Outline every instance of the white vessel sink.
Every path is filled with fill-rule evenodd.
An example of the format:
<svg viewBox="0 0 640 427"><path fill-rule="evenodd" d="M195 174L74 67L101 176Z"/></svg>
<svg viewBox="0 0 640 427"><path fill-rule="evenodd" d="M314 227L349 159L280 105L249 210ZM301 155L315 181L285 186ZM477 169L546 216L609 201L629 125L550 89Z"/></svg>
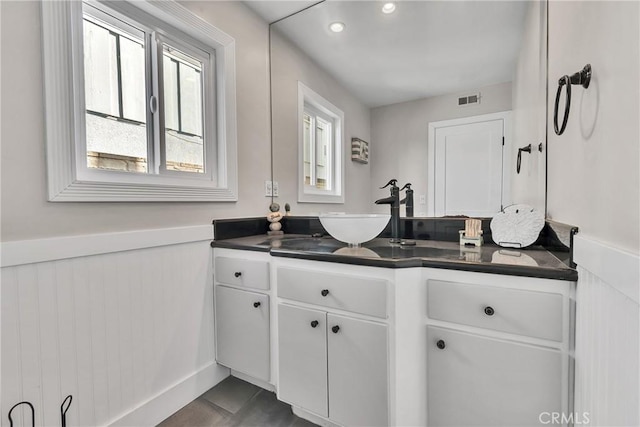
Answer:
<svg viewBox="0 0 640 427"><path fill-rule="evenodd" d="M319 219L323 227L334 239L347 243L352 246L357 246L364 242L370 241L375 238L384 230L390 219L390 214L338 214L333 213L329 214L323 214L319 215Z"/></svg>

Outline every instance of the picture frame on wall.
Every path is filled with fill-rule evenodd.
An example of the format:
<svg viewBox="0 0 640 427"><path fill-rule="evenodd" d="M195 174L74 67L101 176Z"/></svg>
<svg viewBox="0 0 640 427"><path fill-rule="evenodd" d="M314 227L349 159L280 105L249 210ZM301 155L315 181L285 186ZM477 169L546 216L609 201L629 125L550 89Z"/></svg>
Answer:
<svg viewBox="0 0 640 427"><path fill-rule="evenodd" d="M354 137L351 141L352 143L352 153L351 160L355 162L366 164L369 162L369 143L363 140Z"/></svg>

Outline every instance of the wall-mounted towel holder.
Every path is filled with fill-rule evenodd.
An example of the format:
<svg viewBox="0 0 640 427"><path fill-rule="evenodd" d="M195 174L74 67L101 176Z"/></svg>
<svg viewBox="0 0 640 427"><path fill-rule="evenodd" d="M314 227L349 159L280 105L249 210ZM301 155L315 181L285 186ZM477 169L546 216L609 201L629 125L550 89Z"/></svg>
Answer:
<svg viewBox="0 0 640 427"><path fill-rule="evenodd" d="M22 405L27 405L30 410L31 414L31 423L32 427L35 427L35 409L33 405L28 401L23 401L16 404L12 407L11 408L8 413L8 418L10 423L10 427L14 427L14 422L12 416L12 412L18 407Z"/></svg>
<svg viewBox="0 0 640 427"><path fill-rule="evenodd" d="M531 153L532 149L532 145L530 144L524 147L518 148L517 163L517 168L516 166L517 174L521 173L520 172L521 168L521 162L522 152Z"/></svg>
<svg viewBox="0 0 640 427"><path fill-rule="evenodd" d="M14 427L14 421L12 416L13 410L22 405L26 405L30 409L31 415L31 426L35 427L35 409L32 403L28 401L22 401L12 406L8 413L9 425L10 427ZM60 407L61 423L61 427L66 427L66 414L71 404L72 400L72 395L67 395Z"/></svg>
<svg viewBox="0 0 640 427"><path fill-rule="evenodd" d="M591 64L586 64L583 69L570 76L565 75L559 79L554 108L554 129L556 134L559 135L563 134L567 125L570 108L571 98L571 85L582 85L585 89L589 87L592 73ZM564 115L562 125L558 128L558 107L563 85L566 87L566 99Z"/></svg>

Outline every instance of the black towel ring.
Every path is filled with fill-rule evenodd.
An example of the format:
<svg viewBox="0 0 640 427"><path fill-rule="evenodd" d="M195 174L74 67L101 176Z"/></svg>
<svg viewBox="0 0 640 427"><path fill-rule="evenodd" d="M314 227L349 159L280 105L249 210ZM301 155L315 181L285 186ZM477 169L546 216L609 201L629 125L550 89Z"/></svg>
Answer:
<svg viewBox="0 0 640 427"><path fill-rule="evenodd" d="M582 85L585 89L589 87L592 71L590 64L586 64L581 71L575 72L572 76L564 75L559 79L554 108L554 130L557 135L562 135L567 127L571 101L571 85ZM564 115L562 125L558 128L558 110L560 97L563 86L566 86L566 98Z"/></svg>
<svg viewBox="0 0 640 427"><path fill-rule="evenodd" d="M531 153L532 149L532 145L530 143L528 146L522 147L518 149L517 162L517 166L516 171L517 169L517 174L519 174L521 169L521 162L522 152Z"/></svg>
<svg viewBox="0 0 640 427"><path fill-rule="evenodd" d="M554 108L554 130L557 135L561 135L564 133L568 120L569 113L570 109L571 97L571 87L570 78L567 74L559 80L559 85L557 90ZM563 85L566 87L566 98L564 116L562 126L558 129L558 109L560 97L562 90Z"/></svg>

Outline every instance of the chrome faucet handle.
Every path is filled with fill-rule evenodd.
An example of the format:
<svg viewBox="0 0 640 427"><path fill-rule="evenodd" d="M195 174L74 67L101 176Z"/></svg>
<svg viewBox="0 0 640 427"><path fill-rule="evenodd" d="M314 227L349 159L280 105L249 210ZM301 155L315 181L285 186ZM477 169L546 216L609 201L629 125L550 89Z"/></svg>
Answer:
<svg viewBox="0 0 640 427"><path fill-rule="evenodd" d="M395 179L391 179L387 184L382 187L379 188L382 189L383 189L389 186L390 184L392 187L396 187L397 180Z"/></svg>
<svg viewBox="0 0 640 427"><path fill-rule="evenodd" d="M400 190L401 191L405 190L406 189L411 190L411 186L412 184L410 183L408 183L404 185Z"/></svg>

